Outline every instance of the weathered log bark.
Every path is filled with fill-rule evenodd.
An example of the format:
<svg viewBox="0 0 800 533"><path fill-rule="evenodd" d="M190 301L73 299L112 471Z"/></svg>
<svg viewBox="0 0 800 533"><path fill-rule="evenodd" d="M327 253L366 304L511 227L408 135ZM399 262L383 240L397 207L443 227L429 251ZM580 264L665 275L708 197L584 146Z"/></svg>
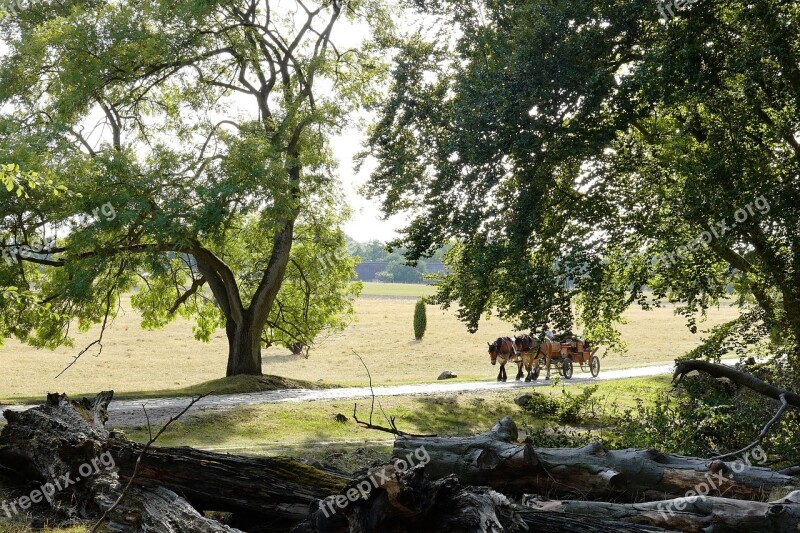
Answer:
<svg viewBox="0 0 800 533"><path fill-rule="evenodd" d="M247 457L207 452L190 448L165 448L151 447L143 457L134 484L142 486L161 486L177 492L199 509L232 512L238 515L258 515L262 518L269 517L276 529L299 523L308 516L310 507L321 499L341 491L350 478L340 473L319 469L292 458ZM126 481L132 473L136 460L141 451L142 445L123 440L112 438L110 449L116 461L120 476Z"/></svg>
<svg viewBox="0 0 800 533"><path fill-rule="evenodd" d="M120 505L113 510L100 530L123 533L139 532L156 533L243 533L239 529L235 529L203 516L187 501L168 489L162 488L145 489L130 487ZM94 492L94 503L101 509L108 509L113 505L120 493L120 484L116 482L109 485L106 490L102 490L100 485L96 486Z"/></svg>
<svg viewBox="0 0 800 533"><path fill-rule="evenodd" d="M535 513L544 513L548 517L555 512L572 518L589 517L597 519L610 519L694 533L706 533L716 531L758 533L796 532L800 527L800 491L796 491L784 498L770 503L755 502L714 497L688 497L664 501L632 504L580 501L540 501L528 503Z"/></svg>
<svg viewBox="0 0 800 533"><path fill-rule="evenodd" d="M108 451L108 431L102 426L107 418L106 409L113 396L113 392L103 392L91 401L70 402L66 395L51 394L44 405L22 412L5 411L4 415L8 423L0 434L0 463L6 473L13 472L23 487L35 482L36 490L12 502L5 501L8 515L34 508L38 505L49 506L65 519L92 520L102 515L124 490L113 468L112 456ZM120 506L111 513L105 526L111 532L150 531L154 533L216 533L237 531L200 515L189 503L166 489L151 490L131 488Z"/></svg>
<svg viewBox="0 0 800 533"><path fill-rule="evenodd" d="M578 449L534 448L532 444L517 443L517 427L510 418L505 418L487 433L473 437L441 438L397 438L394 444L394 456L400 458L423 447L431 458L425 470L435 480L455 473L463 483L478 486L484 485L506 493L527 492L587 499L620 498L630 501L655 500L680 497L701 483L710 486L712 495L751 500L765 500L773 488L795 485L798 479L740 462L726 462L664 454L654 450L607 450L597 443Z"/></svg>
<svg viewBox="0 0 800 533"><path fill-rule="evenodd" d="M425 467L421 465L408 469L395 464L375 465L357 477L342 494L326 498L304 523L295 529L293 533L361 533L375 531L386 533L438 533L444 531L451 533L520 533L524 531L535 531L541 533L576 531L595 533L617 533L665 531L660 528L626 523L613 519L599 519L588 517L572 517L557 513L538 513L520 508L502 495L486 487L463 487L454 475L431 482L425 474Z"/></svg>
<svg viewBox="0 0 800 533"><path fill-rule="evenodd" d="M710 497L679 509L685 499L674 502L675 512L664 502L631 505L584 502L546 502L531 508L518 506L494 490L512 493L567 494L635 500L659 499L705 485L710 495L721 492L739 498L764 499L772 488L788 486L797 479L742 464L665 455L650 451L608 451L596 444L580 449L534 449L531 444L517 443L516 426L507 417L486 434L471 438L397 438L393 463L368 468L353 479L333 471L314 468L294 459L237 457L183 448L151 448L143 457L134 484L105 524L110 531L192 532L209 533L238 531L202 516L196 509L233 512L235 521L254 531L286 530L305 519L296 531L310 533L432 531L473 532L561 531L577 529L590 532L664 531L660 527L693 531L796 531L800 515L800 496L795 492L787 500L768 504ZM21 413L5 412L8 424L0 434L0 465L14 470L20 481L37 480L42 487L58 478L76 481L52 491L48 503L66 518L95 519L114 503L122 490L117 468L123 478L130 476L142 446L110 434L103 427L112 393L101 393L93 401L71 402L63 395L50 395L45 405Z"/></svg>

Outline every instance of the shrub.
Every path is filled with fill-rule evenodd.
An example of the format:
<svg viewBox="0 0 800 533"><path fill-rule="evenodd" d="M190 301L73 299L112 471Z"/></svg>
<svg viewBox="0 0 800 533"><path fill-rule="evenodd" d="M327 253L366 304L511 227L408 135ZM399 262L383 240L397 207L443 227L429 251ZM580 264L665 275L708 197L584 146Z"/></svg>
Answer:
<svg viewBox="0 0 800 533"><path fill-rule="evenodd" d="M562 396L557 397L544 394L534 393L523 409L529 414L534 415L541 419L555 420L564 424L575 424L580 422L585 418L594 418L596 414L596 400L593 396L598 391L598 386L594 385L584 388L579 394L574 394L562 388Z"/></svg>
<svg viewBox="0 0 800 533"><path fill-rule="evenodd" d="M537 445L549 444L579 446L591 440L600 440L610 449L635 448L656 448L661 452L703 457L740 450L754 441L764 425L775 413L780 403L732 383L702 374L686 378L674 388L646 400L638 399L635 406L622 408L615 403L599 406L595 385L575 394L564 388L559 396L534 393L523 408L523 424ZM762 445L778 468L800 464L800 412L790 409L770 430ZM778 361L763 365L748 365L747 371L767 382L788 390L799 390L786 363ZM564 424L564 428L553 428L553 422ZM603 425L598 434L595 430L598 422ZM595 416L599 410L602 416Z"/></svg>
<svg viewBox="0 0 800 533"><path fill-rule="evenodd" d="M421 340L425 333L427 325L426 308L425 301L421 298L416 304L413 323L414 327L414 332L416 340Z"/></svg>
<svg viewBox="0 0 800 533"><path fill-rule="evenodd" d="M775 413L779 403L746 389L702 375L687 378L671 393L663 395L652 404L646 406L642 401L633 409L626 410L614 422L616 427L607 434L610 448L634 447L639 448L655 447L665 452L696 456L708 456L740 449L754 441L764 425ZM797 412L791 409L771 429L763 444L764 449L784 467L800 463L800 435ZM779 377L775 373L761 377L780 386Z"/></svg>

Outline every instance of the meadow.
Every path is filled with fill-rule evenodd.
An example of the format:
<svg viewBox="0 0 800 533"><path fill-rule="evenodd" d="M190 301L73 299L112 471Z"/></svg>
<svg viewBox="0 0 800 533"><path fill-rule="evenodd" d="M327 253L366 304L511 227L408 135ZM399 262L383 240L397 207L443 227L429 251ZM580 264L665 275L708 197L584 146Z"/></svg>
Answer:
<svg viewBox="0 0 800 533"><path fill-rule="evenodd" d="M278 403L236 408L223 412L209 412L193 415L174 423L159 440L160 446L189 446L212 451L248 455L276 455L305 457L351 471L375 459L384 459L390 454L394 437L390 434L361 427L352 419L354 403L351 399L297 403ZM488 431L499 420L506 416L513 417L520 430L520 439L524 439L526 428L535 430L559 428L586 431L589 427L598 437L602 437L604 428L612 424L611 415L622 409L633 408L639 400L650 402L671 386L669 375L618 381L598 382L593 404L581 410L580 419L573 428L545 419L545 412L533 417L513 401L522 393L561 396L565 389L576 396L592 384L582 383L564 387L561 382L527 391L492 391L480 393L463 392L445 395L383 397L376 402L373 423L386 425L385 416L394 416L398 429L409 433L445 436L470 436ZM146 427L125 428L126 435L133 440L147 442L149 433ZM369 420L371 399L356 400L359 420Z"/></svg>
<svg viewBox="0 0 800 533"><path fill-rule="evenodd" d="M487 319L476 334L470 334L456 318L454 311L428 306L428 332L422 341L413 340L412 316L416 296L429 293L432 288L421 285L366 284L364 294L356 302L357 319L343 332L320 340L307 358L292 355L284 348L274 347L264 351L263 373L287 378L283 386L304 386L367 385L367 375L357 353L369 368L375 385L434 381L443 370L455 371L459 380L494 380L498 369L489 365L486 342L513 333L512 327L496 318ZM147 331L140 329L138 314L132 310L128 298L123 298L122 311L106 333L101 355L90 351L58 379L54 377L72 361L75 354L96 338L97 328L76 337L75 347L51 351L34 349L9 339L0 350L0 401L40 401L47 392L66 392L72 395L89 394L111 389L126 397L190 394L210 387L229 391L232 385L223 380L208 384L224 375L228 347L223 331L218 332L209 344L197 342L192 337L192 324L180 319L161 330ZM631 309L621 330L631 349L625 354L609 354L602 359L602 369L642 366L671 361L699 344L702 334L692 335L671 306L650 311ZM702 330L736 317L739 310L727 304L710 310L708 318L699 324ZM242 380L243 388L269 387L273 384Z"/></svg>

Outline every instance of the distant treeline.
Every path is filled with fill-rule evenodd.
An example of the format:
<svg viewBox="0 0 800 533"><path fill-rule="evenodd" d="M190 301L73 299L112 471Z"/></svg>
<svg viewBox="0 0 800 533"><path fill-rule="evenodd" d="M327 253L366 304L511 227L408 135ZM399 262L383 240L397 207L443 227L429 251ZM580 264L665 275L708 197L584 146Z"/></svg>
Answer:
<svg viewBox="0 0 800 533"><path fill-rule="evenodd" d="M365 243L361 243L348 239L347 247L351 255L361 259L356 266L358 280L393 283L426 283L425 274L436 274L444 272L446 268L443 261L444 255L449 247L441 249L432 257L427 259L421 259L415 267L407 265L404 256L405 249L399 248L389 252L385 243L376 240Z"/></svg>

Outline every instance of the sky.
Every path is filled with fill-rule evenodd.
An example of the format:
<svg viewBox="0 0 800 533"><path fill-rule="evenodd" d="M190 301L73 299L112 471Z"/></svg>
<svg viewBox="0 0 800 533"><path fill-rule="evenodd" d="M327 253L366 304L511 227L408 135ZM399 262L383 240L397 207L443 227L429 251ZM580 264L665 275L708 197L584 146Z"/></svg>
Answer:
<svg viewBox="0 0 800 533"><path fill-rule="evenodd" d="M344 229L348 236L359 242L374 240L385 242L397 236L397 231L405 225L403 216L396 216L385 221L380 211L379 200L371 200L366 198L358 192L368 179L370 171L375 165L374 161L367 161L359 173L355 172L353 158L362 148L365 136L364 132L354 128L350 128L341 135L336 137L332 142L334 154L339 161L339 177L344 188L345 197L353 212L351 220L345 224Z"/></svg>

